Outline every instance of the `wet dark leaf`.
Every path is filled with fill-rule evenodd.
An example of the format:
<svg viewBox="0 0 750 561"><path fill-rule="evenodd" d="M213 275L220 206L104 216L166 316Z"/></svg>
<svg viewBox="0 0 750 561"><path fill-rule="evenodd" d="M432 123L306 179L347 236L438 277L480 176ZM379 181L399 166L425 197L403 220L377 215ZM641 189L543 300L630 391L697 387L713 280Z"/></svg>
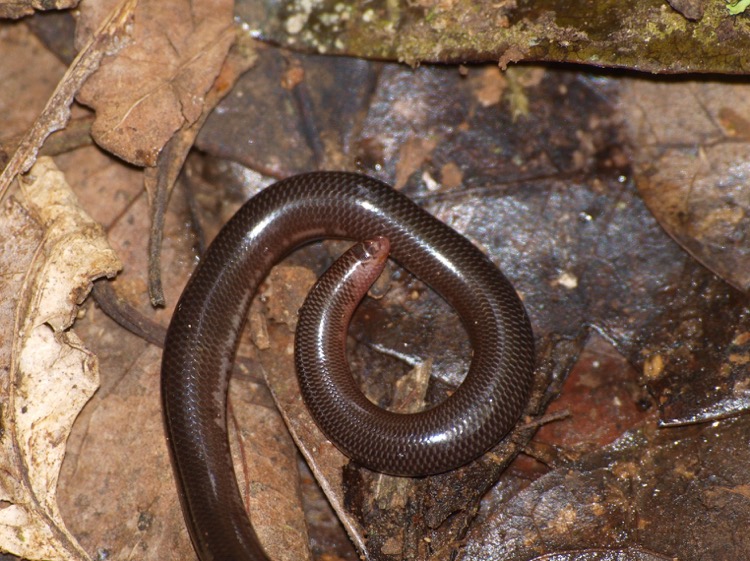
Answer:
<svg viewBox="0 0 750 561"><path fill-rule="evenodd" d="M602 559L744 559L750 547L750 540L743 529L750 521L750 512L746 507L750 479L744 467L750 454L746 443L750 437L750 419L743 417L732 422L656 430L646 428L628 433L619 440L582 460L549 472L509 500L495 503L470 532L461 560Z"/></svg>
<svg viewBox="0 0 750 561"><path fill-rule="evenodd" d="M542 349L552 349L558 365L574 362L590 329L600 331L636 368L611 371L584 361L578 384L574 428L562 428L566 444L531 444L529 449L553 465L582 460L632 427L653 427L656 417L648 409L660 404L664 422L690 421L735 415L746 408L741 359L746 298L699 264L667 236L634 189L641 167L631 168L630 153L642 154L621 123L639 105L622 93L640 82L529 68L500 74L495 67L472 67L462 74L451 68L408 68L343 60L339 69L327 59L303 56L271 62L271 76L282 76L290 66L302 68L306 90L296 92L311 110L283 123L293 134L272 127L274 116L294 105L294 92L266 99L264 111L250 110L244 145L286 146L290 139L314 162L316 151L304 131L315 130L343 153L339 158L392 183L481 246L502 267L524 299ZM319 450L310 460L331 486L350 531L373 559L448 559L457 550L459 538L471 527L478 499L497 474L479 466L405 486L351 467L340 472L340 463L331 464ZM384 299L365 301L352 326L352 363L370 397L385 407L393 403L394 382L409 377L413 366L429 358L433 363L433 377L425 393L428 404L439 401L459 382L469 360L468 346L456 316L423 285L394 266ZM623 526L611 526L611 518L627 518L630 506L603 494L614 483L600 482L602 518L590 512L575 539L559 549L607 547L603 558L648 558L637 540L620 539ZM561 495L550 499L552 506L587 505L593 489L568 487L561 477ZM233 119L218 112L201 143L208 148ZM345 120L335 128L323 99L346 100ZM540 471L521 467L501 489L521 488ZM343 68L353 68L373 86L354 88L337 78ZM295 262L319 270L332 259L330 249ZM671 541L659 548L658 539L649 546L655 558L670 555ZM278 169L297 169L293 158L282 158ZM590 424L600 440L584 440ZM262 148L243 161L264 159ZM472 548L485 540L476 528ZM276 344L288 348L290 334ZM685 547L709 547L698 540ZM586 549L581 558L599 555ZM323 84L321 95L312 84Z"/></svg>

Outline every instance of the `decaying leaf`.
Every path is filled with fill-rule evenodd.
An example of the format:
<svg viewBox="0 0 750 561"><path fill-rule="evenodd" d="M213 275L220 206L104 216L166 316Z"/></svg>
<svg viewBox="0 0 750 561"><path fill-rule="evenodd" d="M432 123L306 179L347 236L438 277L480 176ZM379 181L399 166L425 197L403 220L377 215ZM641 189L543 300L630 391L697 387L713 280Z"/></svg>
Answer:
<svg viewBox="0 0 750 561"><path fill-rule="evenodd" d="M258 395L267 395L267 388L244 381L230 385L230 430L234 464L242 494L259 538L270 558L276 561L311 561L310 542L305 517L300 500L299 472L295 445L285 430L284 423L271 403L259 403Z"/></svg>
<svg viewBox="0 0 750 561"><path fill-rule="evenodd" d="M0 175L0 198L1 200L14 178L19 174L28 170L33 164L39 149L49 134L63 128L70 118L70 106L81 85L98 66L105 52L115 50L124 43L126 25L131 21L132 11L138 0L121 0L114 11L106 17L96 32L83 47L60 81L41 114L25 135L16 151Z"/></svg>
<svg viewBox="0 0 750 561"><path fill-rule="evenodd" d="M228 0L140 0L136 10L131 43L116 56L105 59L98 72L89 79L78 94L79 101L95 109L98 117L92 128L92 134L99 145L129 162L141 166L154 166L160 151L178 129L194 124L203 113L205 96L217 77L234 38L232 2ZM103 5L108 6L114 2L84 5L79 33L83 36L98 18Z"/></svg>
<svg viewBox="0 0 750 561"><path fill-rule="evenodd" d="M636 367L628 381L641 391L606 392L598 401L591 394L593 385L607 382L598 369L590 368L580 398L582 413L598 424L609 411L614 418L605 434L615 438L634 423L657 423L656 403L675 403L693 411L707 405L713 418L740 413L747 405L747 336L741 316L747 300L698 264L668 237L642 202L632 183L640 171L630 168L628 135L622 123L638 106L638 99L626 98L627 111L614 102L628 82L546 69L520 88L529 110L514 123L506 94L487 104L485 68L466 68L464 78L453 68L379 66L344 60L339 67L327 59L299 57L309 87L320 84L305 100L307 113L273 130L274 118L290 105L291 95L265 96L262 112L251 102L243 114L244 135L239 142L222 144L212 139L239 129L236 116L242 109L242 96L230 96L214 117L209 146L259 166L272 160L262 150L281 145L278 169L295 170L300 151L288 147L304 144L306 125L336 142L369 173L390 180L403 176L403 191L440 218L468 235L499 263L524 299L539 341L572 339L565 356L571 361L588 325L602 332ZM334 502L343 505L345 525L352 519L365 530L364 554L374 559L449 559L464 543L455 538L472 525L470 500L458 505L455 497L482 478L451 480L383 495L355 470L342 471L341 462L313 439L307 455L318 475L327 469L323 484ZM358 343L350 351L354 372L362 372L362 386L375 390L376 402L391 404L393 381L404 375L404 363L423 357L437 358L429 396L436 400L460 379L460 329L446 320L451 315L418 283L410 284L398 276L383 301L365 300L349 332ZM284 388L283 414L308 432L295 389ZM284 63L268 57L256 67L253 86L263 89L261 67L273 85ZM291 337L269 327L270 347L282 352L289 348ZM373 88L352 89L335 77L345 67L362 83L373 83ZM498 493L513 494L513 485L529 484L527 479L508 475L498 484ZM562 491L552 503L564 505L580 496ZM288 370L290 365L271 355L263 365ZM241 177L238 171L213 180L219 185ZM522 520L535 505L531 502L512 514ZM680 121L673 124L687 144L691 137ZM667 555L670 548L651 542L653 550ZM332 105L341 124L337 128L330 114ZM439 360L447 348L454 360ZM638 411L653 407L645 419ZM632 149L650 148L635 141ZM401 525L393 524L402 508ZM668 435L659 445L669 448ZM482 533L471 534L481 544ZM582 533L577 544L588 543ZM667 90L659 94L668 103Z"/></svg>
<svg viewBox="0 0 750 561"><path fill-rule="evenodd" d="M80 0L0 0L0 18L19 18L31 14L36 10L68 9L75 7Z"/></svg>
<svg viewBox="0 0 750 561"><path fill-rule="evenodd" d="M270 345L260 353L259 357L270 389L295 442L306 459L349 535L361 551L366 551L363 528L357 519L347 512L344 506L342 468L349 462L322 433L312 419L302 400L294 370L293 353L288 351L293 348L293 332L296 325L296 316L293 311L299 309L315 278L309 270L299 267L284 267L272 272L273 282L269 283L270 291L266 291L262 297L270 306L267 317L278 324L264 324L264 333L269 339Z"/></svg>
<svg viewBox="0 0 750 561"><path fill-rule="evenodd" d="M11 296L12 306L4 306L7 329L2 350L9 364L3 378L0 495L5 507L0 510L0 543L3 550L30 559L66 560L90 558L66 528L57 506L56 489L67 438L78 412L98 387L98 362L70 328L78 312L78 306L89 292L92 280L102 276L113 276L122 265L109 247L103 232L79 207L63 176L49 159L41 158L23 183L23 207L14 201L7 203L3 222L3 293Z"/></svg>
<svg viewBox="0 0 750 561"><path fill-rule="evenodd" d="M510 498L494 497L491 506L469 533L467 546L458 558L462 561L493 561L551 559L565 561L580 559L601 560L695 560L744 559L750 545L750 539L745 530L750 520L747 502L750 491L750 477L745 467L750 456L747 442L750 435L750 419L746 416L725 422L659 430L648 424L624 434L621 438L575 462L570 462L550 471Z"/></svg>
<svg viewBox="0 0 750 561"><path fill-rule="evenodd" d="M742 84L683 81L676 83L656 83L648 81L633 81L623 92L622 105L632 107L627 123L635 142L640 148L635 155L639 179L638 187L647 205L670 235L703 264L732 285L745 292L750 291L750 192L747 187L750 176L750 164L746 156L750 147L750 103L745 93L747 86Z"/></svg>
<svg viewBox="0 0 750 561"><path fill-rule="evenodd" d="M8 137L20 138L35 120L66 70L65 66L52 53L45 49L43 43L23 26L12 25L2 30L2 44L3 62L0 66L0 82L3 86L0 98L0 112L3 116L2 129L0 136L3 142L5 154L0 154L0 166L9 159L15 146L6 144ZM26 70L32 65L39 70L31 75ZM19 99L23 100L22 104L18 103Z"/></svg>

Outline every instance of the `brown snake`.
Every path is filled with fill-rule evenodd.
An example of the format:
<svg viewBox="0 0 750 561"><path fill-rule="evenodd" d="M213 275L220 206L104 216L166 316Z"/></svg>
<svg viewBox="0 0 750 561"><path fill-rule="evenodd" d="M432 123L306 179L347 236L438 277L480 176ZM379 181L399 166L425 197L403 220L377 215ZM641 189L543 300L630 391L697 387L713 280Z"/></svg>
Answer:
<svg viewBox="0 0 750 561"><path fill-rule="evenodd" d="M298 328L298 343L305 348L324 345L316 354L297 350L296 359L300 376L306 403L328 437L355 461L377 471L410 476L440 473L468 463L498 442L515 424L527 401L532 381L534 354L532 330L523 306L514 289L497 267L471 242L384 183L362 175L339 172L320 172L295 176L272 185L246 203L219 233L188 283L177 306L168 331L162 364L162 397L167 434L183 510L192 541L201 561L217 560L252 561L267 560L244 509L232 465L227 434L226 412L228 376L245 316L255 292L274 264L294 249L307 242L327 238L370 240L381 236L390 242L392 258L438 292L459 313L473 348L471 366L464 382L446 401L428 410L408 416L377 409L352 384L343 391L329 381L331 356L345 338L347 322L328 322L335 333L316 327L331 306L331 295L312 301ZM306 327L323 334L323 342L299 333ZM305 379L322 380L326 391L311 390ZM334 370L348 369L340 357Z"/></svg>

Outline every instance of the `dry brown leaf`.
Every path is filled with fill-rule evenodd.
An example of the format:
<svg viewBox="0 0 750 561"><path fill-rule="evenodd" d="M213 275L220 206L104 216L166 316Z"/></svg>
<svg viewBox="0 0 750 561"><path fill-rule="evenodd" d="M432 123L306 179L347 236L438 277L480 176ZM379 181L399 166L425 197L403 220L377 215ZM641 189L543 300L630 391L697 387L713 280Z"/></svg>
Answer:
<svg viewBox="0 0 750 561"><path fill-rule="evenodd" d="M5 25L0 30L0 50L4 54L0 63L0 83L2 83L2 95L0 95L0 113L4 116L1 133L4 144L9 137L21 136L33 123L63 75L66 68L54 54L45 48L44 44L25 27L18 25ZM27 71L33 67L34 73Z"/></svg>
<svg viewBox="0 0 750 561"><path fill-rule="evenodd" d="M74 7L78 4L79 0L55 0L51 1L47 0L0 0L0 18L20 18L24 16L32 14L36 10L68 9Z"/></svg>
<svg viewBox="0 0 750 561"><path fill-rule="evenodd" d="M76 416L98 386L98 362L70 328L78 312L78 306L88 293L94 278L114 275L122 265L108 245L103 231L80 207L61 173L49 158L41 158L22 185L25 210L16 202L8 202L4 224L4 294L18 295L2 307L13 330L5 336L2 351L9 366L3 385L2 425L5 429L0 440L3 454L0 491L5 507L0 512L0 549L29 559L90 559L67 529L57 507L56 488L67 439Z"/></svg>
<svg viewBox="0 0 750 561"><path fill-rule="evenodd" d="M747 156L750 139L750 126L747 117L750 106L746 93L747 85L740 83L718 83L695 81L668 83L637 80L628 83L621 101L634 142L639 148L635 154L639 190L649 208L669 234L698 260L726 281L745 292L750 291L750 254L747 236L750 226L750 193L747 188L750 169Z"/></svg>
<svg viewBox="0 0 750 561"><path fill-rule="evenodd" d="M310 541L300 497L299 475L295 445L285 430L283 420L273 408L256 403L253 394L254 384L232 381L231 390L230 422L235 430L231 432L232 449L236 474L245 502L256 532L270 558L276 561L307 561L311 559L309 548ZM264 393L265 389L256 389L256 393Z"/></svg>
<svg viewBox="0 0 750 561"><path fill-rule="evenodd" d="M116 56L107 58L79 92L78 100L96 110L98 117L91 131L96 142L107 150L136 165L154 166L161 150L175 132L196 122L201 116L206 95L217 77L234 38L232 1L226 0L141 0L136 10L133 31L133 41ZM82 8L79 34L91 28L103 6L92 6L90 10L87 5Z"/></svg>
<svg viewBox="0 0 750 561"><path fill-rule="evenodd" d="M291 435L333 508L360 552L367 552L363 527L344 506L344 485L342 468L350 461L322 434L302 401L297 379L294 375L293 348L295 318L289 318L291 323L286 323L286 318L278 315L274 319L284 325L270 323L265 326L270 340L269 348L260 352L260 359L267 382ZM277 281L268 283L269 288L279 290L273 299L266 292L262 295L270 301L276 300L277 310L298 309L315 280L309 270L299 267L286 267L272 272ZM274 311L270 310L269 315L273 318Z"/></svg>
<svg viewBox="0 0 750 561"><path fill-rule="evenodd" d="M122 46L126 28L137 0L122 0L104 22L95 34L80 51L57 86L42 112L27 133L0 176L0 200L13 180L17 175L26 171L33 165L39 149L50 134L65 127L70 117L70 106L83 81L97 68L104 53Z"/></svg>
<svg viewBox="0 0 750 561"><path fill-rule="evenodd" d="M61 474L60 505L70 529L93 557L106 555L109 560L145 560L193 559L194 555L177 497L163 432L159 395L159 352L113 324L100 309L92 306L76 328L91 345L101 362L101 387L76 421ZM238 430L232 433L238 480L257 531L273 559L305 560L309 542L300 505L296 450L267 394L254 383L261 371L254 363L238 367L248 373L234 378L231 387L230 427ZM117 162L101 151L91 148L57 158L90 214L108 226L109 239L127 267L117 278L118 292L141 307L142 312L166 325L172 309L150 310L145 295L146 241L143 234L148 228L148 207L142 187L142 172ZM165 233L165 285L168 303L173 306L195 260L194 237L186 232L187 211L182 191L178 189L168 212ZM222 212L203 223L210 238L234 210L222 193L208 187L204 193Z"/></svg>

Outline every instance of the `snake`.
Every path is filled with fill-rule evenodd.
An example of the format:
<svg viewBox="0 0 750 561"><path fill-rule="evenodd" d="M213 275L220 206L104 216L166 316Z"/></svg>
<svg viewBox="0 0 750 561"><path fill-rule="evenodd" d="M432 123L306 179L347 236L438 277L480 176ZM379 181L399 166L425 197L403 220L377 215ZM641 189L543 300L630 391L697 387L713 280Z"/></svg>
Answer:
<svg viewBox="0 0 750 561"><path fill-rule="evenodd" d="M166 336L161 369L161 398L168 446L183 514L195 551L201 561L269 561L246 513L233 468L227 430L227 387L239 339L253 296L274 265L295 249L310 242L330 238L359 242L320 279L302 306L295 339L295 360L302 396L312 416L327 437L356 464L387 474L415 477L447 472L472 461L498 443L516 424L530 395L534 368L534 342L532 328L522 300L497 266L473 243L385 182L357 173L324 171L295 175L272 184L247 201L218 233L189 279L177 303ZM422 412L403 414L387 411L370 402L354 382L346 362L346 331L351 315L388 256L432 288L458 313L472 346L472 359L465 379L446 400Z"/></svg>

